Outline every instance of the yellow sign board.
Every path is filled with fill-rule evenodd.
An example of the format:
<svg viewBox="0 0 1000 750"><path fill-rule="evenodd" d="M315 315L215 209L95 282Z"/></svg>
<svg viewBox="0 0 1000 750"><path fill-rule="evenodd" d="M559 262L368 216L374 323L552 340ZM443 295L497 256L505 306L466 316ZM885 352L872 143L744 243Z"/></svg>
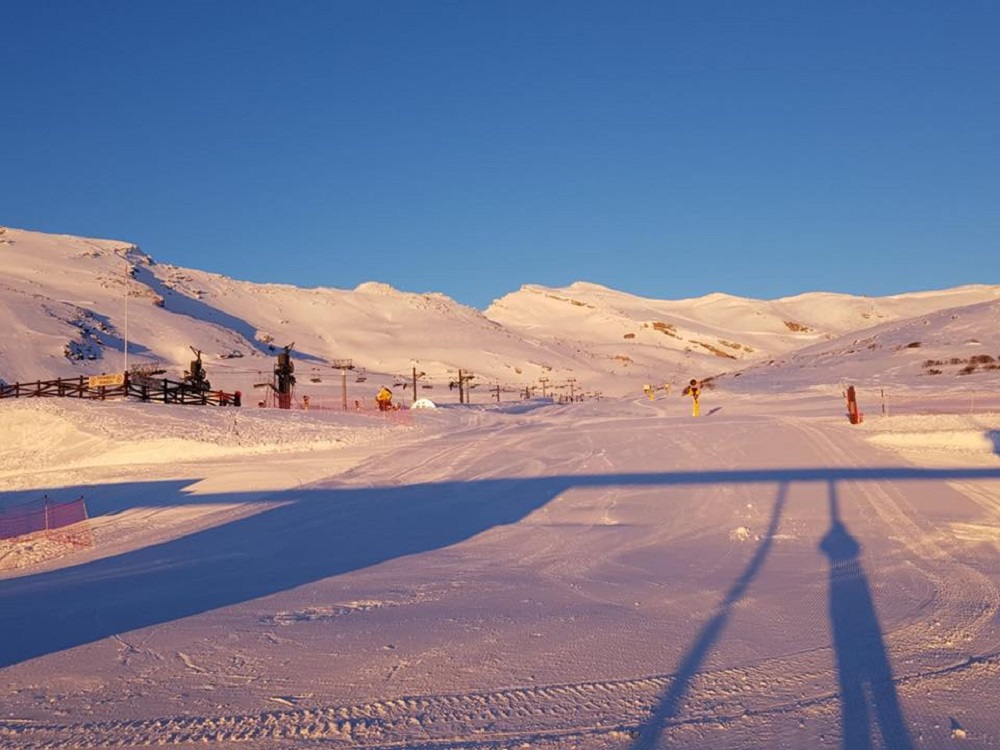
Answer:
<svg viewBox="0 0 1000 750"><path fill-rule="evenodd" d="M116 374L107 374L96 376L89 376L88 381L88 386L92 388L124 385L125 381L125 376L123 372Z"/></svg>

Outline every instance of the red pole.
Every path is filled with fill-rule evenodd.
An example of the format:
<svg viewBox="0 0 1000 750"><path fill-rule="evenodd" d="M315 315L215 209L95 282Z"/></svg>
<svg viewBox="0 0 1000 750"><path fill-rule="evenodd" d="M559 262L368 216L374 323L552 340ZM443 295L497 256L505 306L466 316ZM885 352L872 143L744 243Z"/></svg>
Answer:
<svg viewBox="0 0 1000 750"><path fill-rule="evenodd" d="M855 425L861 423L863 417L859 411L856 396L856 392L853 385L848 387L847 392L847 403L849 420L851 424Z"/></svg>

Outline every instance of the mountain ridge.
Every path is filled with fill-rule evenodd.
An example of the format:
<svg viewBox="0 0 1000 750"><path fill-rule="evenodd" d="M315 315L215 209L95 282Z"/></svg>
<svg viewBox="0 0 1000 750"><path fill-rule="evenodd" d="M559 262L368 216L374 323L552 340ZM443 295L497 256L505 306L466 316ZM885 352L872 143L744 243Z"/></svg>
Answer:
<svg viewBox="0 0 1000 750"><path fill-rule="evenodd" d="M246 388L269 377L274 353L289 345L298 366L300 388L333 382L333 364L349 358L357 372L408 386L414 372L422 372L421 389L448 388L461 370L475 374L479 387L545 391L545 381L556 395L573 390L616 395L635 392L644 383L673 383L752 368L743 382L752 383L758 370L788 361L817 380L827 374L803 358L829 359L831 351L847 351L865 330L933 315L940 330L953 323L942 311L971 308L984 328L1000 295L1000 287L982 284L877 297L815 291L773 300L755 300L718 292L683 301L641 297L584 280L559 289L531 283L494 301L484 312L468 307L439 292L413 293L373 280L348 289L255 283L157 261L132 243L6 228L0 235L5 280L0 283L0 308L12 327L0 345L0 379L11 382L119 371L128 363L179 371L188 366L193 350L200 351L217 387ZM983 332L981 345L1000 358L1000 342ZM867 362L857 376L868 376L877 363Z"/></svg>

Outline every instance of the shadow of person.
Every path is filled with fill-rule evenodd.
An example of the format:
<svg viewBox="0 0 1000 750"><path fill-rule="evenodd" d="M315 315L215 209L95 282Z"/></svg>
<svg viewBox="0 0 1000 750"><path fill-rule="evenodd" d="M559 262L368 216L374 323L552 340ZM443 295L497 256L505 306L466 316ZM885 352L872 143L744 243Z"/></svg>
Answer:
<svg viewBox="0 0 1000 750"><path fill-rule="evenodd" d="M927 469L911 467L796 468L659 472L493 478L382 486L309 487L261 497L259 493L188 494L177 482L133 482L109 491L110 496L94 502L92 509L106 514L134 506L180 507L195 503L267 503L266 510L118 554L81 561L77 564L3 579L0 592L0 668L123 633L254 600L321 580L405 557L454 546L494 527L515 524L572 487L655 487L777 483L780 488L769 528L743 574L733 585L679 667L675 682L646 729L655 735L673 718L694 675L723 634L731 612L761 569L773 540L790 482L893 481L1000 478L1000 468ZM862 588L838 588L830 606L859 599L866 637L874 640L876 652L885 657L872 604L862 577ZM846 530L835 525L828 545L833 556L844 558ZM835 627L851 616L833 614Z"/></svg>
<svg viewBox="0 0 1000 750"><path fill-rule="evenodd" d="M276 495L282 502L257 513L156 544L66 567L5 580L0 590L0 668L151 625L165 623L289 590L312 582L407 556L453 546L493 527L514 524L566 489L564 480L509 480L487 482L442 482L395 487L310 489ZM130 488L133 495L141 498L148 488L140 482ZM229 502L239 502L239 495L225 497Z"/></svg>
<svg viewBox="0 0 1000 750"><path fill-rule="evenodd" d="M818 546L829 561L829 609L840 691L844 750L861 750L873 747L871 717L872 712L882 738L881 747L907 750L912 747L896 692L892 672L867 579L860 557L860 546L840 520L836 484L831 481L829 487L831 527Z"/></svg>
<svg viewBox="0 0 1000 750"><path fill-rule="evenodd" d="M751 584L760 572L773 544L787 498L789 486L787 482L781 482L768 527L761 541L743 572L727 592L712 618L704 625L676 671L669 688L660 700L649 718L639 729L631 750L651 750L661 744L661 735L677 715L692 681L723 634L734 608L743 598Z"/></svg>

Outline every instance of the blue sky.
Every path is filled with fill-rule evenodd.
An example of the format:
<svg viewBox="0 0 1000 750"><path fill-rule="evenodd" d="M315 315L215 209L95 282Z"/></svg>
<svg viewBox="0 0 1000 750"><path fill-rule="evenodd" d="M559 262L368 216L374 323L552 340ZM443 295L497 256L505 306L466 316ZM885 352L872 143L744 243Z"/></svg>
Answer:
<svg viewBox="0 0 1000 750"><path fill-rule="evenodd" d="M877 295L1000 281L1000 7L994 0L829 3L808 0L676 2L325 0L274 1L33 0L5 4L0 52L0 223L15 227L134 241L160 261L255 281L344 288L375 279L411 292L438 291L478 308L528 282L559 287L581 279L664 300L721 292L765 299L818 290Z"/></svg>

